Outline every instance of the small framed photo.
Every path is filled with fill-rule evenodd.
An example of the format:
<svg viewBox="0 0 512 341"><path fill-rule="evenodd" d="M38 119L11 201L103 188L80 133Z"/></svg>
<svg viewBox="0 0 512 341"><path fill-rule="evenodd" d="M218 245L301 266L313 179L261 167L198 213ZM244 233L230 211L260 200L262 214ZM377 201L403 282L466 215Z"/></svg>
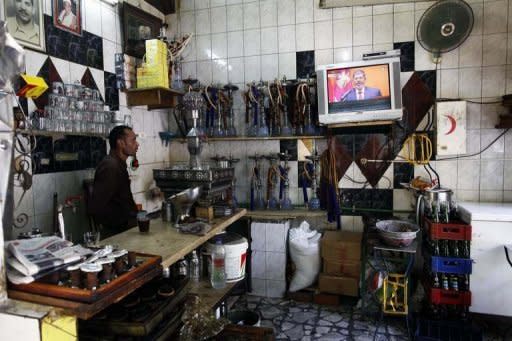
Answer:
<svg viewBox="0 0 512 341"><path fill-rule="evenodd" d="M53 16L54 26L60 29L82 37L81 6L81 0L53 0Z"/></svg>
<svg viewBox="0 0 512 341"><path fill-rule="evenodd" d="M44 0L2 0L3 2L5 19L8 31L21 45L33 49L46 52L45 40L44 23L43 6Z"/></svg>

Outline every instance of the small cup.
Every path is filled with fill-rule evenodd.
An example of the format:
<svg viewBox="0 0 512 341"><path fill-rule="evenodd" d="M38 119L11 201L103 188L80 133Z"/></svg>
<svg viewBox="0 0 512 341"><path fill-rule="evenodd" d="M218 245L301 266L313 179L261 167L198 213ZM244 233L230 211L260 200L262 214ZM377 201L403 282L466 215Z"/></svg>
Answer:
<svg viewBox="0 0 512 341"><path fill-rule="evenodd" d="M135 267L137 264L137 259L136 252L132 251L129 251L128 254L128 267L131 268Z"/></svg>
<svg viewBox="0 0 512 341"><path fill-rule="evenodd" d="M137 217L138 228L139 226L139 231L142 233L148 233L149 231L150 223L150 219L146 216L138 218Z"/></svg>
<svg viewBox="0 0 512 341"><path fill-rule="evenodd" d="M119 276L125 272L126 272L126 263L125 258L128 252L125 250L120 250L112 253L112 257L116 258L115 259L113 266L117 276Z"/></svg>
<svg viewBox="0 0 512 341"><path fill-rule="evenodd" d="M98 264L94 263L88 263L80 266L80 270L83 274L82 281L84 288L88 289L89 290L96 290L99 285L99 274L101 270L102 272L102 266Z"/></svg>
<svg viewBox="0 0 512 341"><path fill-rule="evenodd" d="M66 268L66 270L69 274L70 282L72 288L79 288L81 283L81 276L80 267L77 265L71 265Z"/></svg>
<svg viewBox="0 0 512 341"><path fill-rule="evenodd" d="M97 263L101 265L102 266L102 270L99 275L100 282L103 283L108 283L111 281L113 273L113 263L115 262L115 258L111 257L107 257L97 261Z"/></svg>
<svg viewBox="0 0 512 341"><path fill-rule="evenodd" d="M64 87L62 82L53 82L52 85L52 93L54 94L58 94L63 95L64 93Z"/></svg>

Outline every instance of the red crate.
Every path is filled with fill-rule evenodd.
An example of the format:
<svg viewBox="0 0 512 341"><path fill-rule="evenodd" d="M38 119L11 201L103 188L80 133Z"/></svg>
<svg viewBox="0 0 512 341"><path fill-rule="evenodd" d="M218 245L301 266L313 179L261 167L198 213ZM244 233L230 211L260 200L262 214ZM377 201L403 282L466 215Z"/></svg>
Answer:
<svg viewBox="0 0 512 341"><path fill-rule="evenodd" d="M472 230L471 225L458 221L451 222L447 223L435 223L431 221L427 218L425 218L425 226L427 230L428 237L432 240L458 240L456 241L464 240L471 241Z"/></svg>
<svg viewBox="0 0 512 341"><path fill-rule="evenodd" d="M428 296L431 303L436 304L454 305L458 305L471 306L471 291L461 291L447 290L436 288L429 288L429 294Z"/></svg>

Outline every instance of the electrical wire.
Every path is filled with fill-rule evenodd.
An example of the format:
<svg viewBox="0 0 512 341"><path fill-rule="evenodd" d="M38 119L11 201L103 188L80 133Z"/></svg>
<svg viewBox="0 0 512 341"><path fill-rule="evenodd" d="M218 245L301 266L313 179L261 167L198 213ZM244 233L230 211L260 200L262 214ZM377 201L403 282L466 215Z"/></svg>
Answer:
<svg viewBox="0 0 512 341"><path fill-rule="evenodd" d="M478 152L471 154L467 155L463 155L451 157L443 158L435 160L437 161L453 160L456 159L465 158L479 155L486 151L487 150L498 140L507 133L510 129L511 128L508 128L499 135L483 149Z"/></svg>

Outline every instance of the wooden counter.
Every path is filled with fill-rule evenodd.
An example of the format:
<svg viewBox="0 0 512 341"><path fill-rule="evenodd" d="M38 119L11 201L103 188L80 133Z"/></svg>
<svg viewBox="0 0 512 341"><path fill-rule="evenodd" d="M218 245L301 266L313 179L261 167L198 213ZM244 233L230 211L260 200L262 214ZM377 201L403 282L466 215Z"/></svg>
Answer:
<svg viewBox="0 0 512 341"><path fill-rule="evenodd" d="M247 211L246 217L256 220L277 220L294 219L302 217L321 217L326 215L326 211L320 210L311 211L306 209L300 208L302 209L286 210L263 210Z"/></svg>
<svg viewBox="0 0 512 341"><path fill-rule="evenodd" d="M149 233L140 233L137 227L131 229L106 239L100 243L104 245L108 244L115 245L123 249L162 256L162 266L167 267L173 264L213 237L218 233L223 231L230 225L245 215L246 209L239 209L232 216L213 219L212 228L205 236L198 236L180 233L173 227L171 223L162 221L160 218L151 220Z"/></svg>

